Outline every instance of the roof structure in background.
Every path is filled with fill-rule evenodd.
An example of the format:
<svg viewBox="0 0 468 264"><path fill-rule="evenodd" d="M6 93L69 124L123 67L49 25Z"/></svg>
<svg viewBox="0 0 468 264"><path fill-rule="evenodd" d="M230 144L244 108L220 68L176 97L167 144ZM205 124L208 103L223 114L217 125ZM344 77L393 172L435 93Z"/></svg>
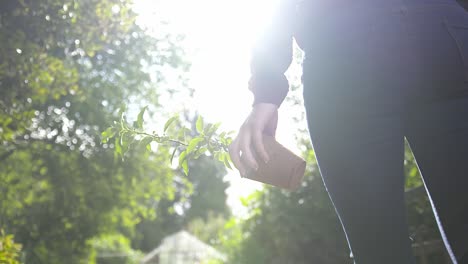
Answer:
<svg viewBox="0 0 468 264"><path fill-rule="evenodd" d="M195 264L202 263L211 259L217 259L225 262L227 259L226 255L218 251L209 245L203 242L196 237L184 230L178 232L164 238L159 247L158 247L143 257L141 264Z"/></svg>

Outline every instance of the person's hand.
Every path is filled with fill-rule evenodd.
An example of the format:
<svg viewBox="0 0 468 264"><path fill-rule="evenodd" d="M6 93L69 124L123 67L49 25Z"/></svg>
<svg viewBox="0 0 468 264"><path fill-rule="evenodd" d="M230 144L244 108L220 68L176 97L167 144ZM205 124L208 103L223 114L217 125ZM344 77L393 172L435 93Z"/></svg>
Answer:
<svg viewBox="0 0 468 264"><path fill-rule="evenodd" d="M249 115L241 126L238 134L229 147L229 154L234 165L243 177L245 176L249 168L256 170L258 169L258 162L255 158L255 156L262 159L266 164L269 160L269 156L264 147L263 140L263 133L274 137L276 132L278 117L278 108L276 104L260 103L255 105ZM256 155L251 151L253 150L259 155Z"/></svg>

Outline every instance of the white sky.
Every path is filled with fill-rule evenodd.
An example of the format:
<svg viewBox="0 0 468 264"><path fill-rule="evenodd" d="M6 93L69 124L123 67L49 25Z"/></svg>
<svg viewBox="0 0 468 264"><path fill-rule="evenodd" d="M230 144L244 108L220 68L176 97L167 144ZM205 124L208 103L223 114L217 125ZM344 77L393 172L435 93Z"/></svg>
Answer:
<svg viewBox="0 0 468 264"><path fill-rule="evenodd" d="M175 112L184 107L193 107L209 122L222 122L221 130L233 130L237 131L240 126L250 111L253 97L247 86L249 75L249 66L250 50L255 36L268 21L277 1L272 0L135 0L135 9L139 15L139 23L150 31L155 32L161 31L158 21L164 20L169 22L166 29L175 34L180 33L186 36L184 48L189 54L189 59L192 64L191 70L188 74L189 84L195 91L194 100L179 102L172 102L167 106L173 108L168 111ZM227 190L228 198L228 203L233 209L233 213L239 216L245 213L240 202L240 197L246 196L254 190L261 188L262 184L240 177L237 171L230 171L226 177L232 186ZM284 103L280 109L279 125L277 133L277 140L297 153L297 149L294 139L294 125L291 119L293 114L298 116L300 113L291 109Z"/></svg>

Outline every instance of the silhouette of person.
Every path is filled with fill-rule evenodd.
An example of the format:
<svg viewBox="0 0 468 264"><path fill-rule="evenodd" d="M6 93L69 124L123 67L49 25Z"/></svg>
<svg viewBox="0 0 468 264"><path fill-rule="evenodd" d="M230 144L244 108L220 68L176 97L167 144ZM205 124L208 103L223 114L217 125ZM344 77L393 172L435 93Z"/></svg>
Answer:
<svg viewBox="0 0 468 264"><path fill-rule="evenodd" d="M278 109L288 93L288 81L284 74L292 60L293 38L305 53L302 78L304 103L310 137L324 184L339 218L355 263L360 264L414 264L407 224L404 197L404 139L408 141L418 164L446 249L454 263L468 264L468 13L454 0L304 0L282 0L278 7L271 24L259 37L253 50L249 86L254 96L253 107L230 147L231 159L242 175L249 168L256 169L259 162L267 162L269 158L262 143L262 134L275 135L278 117ZM249 146L253 146L263 161L255 160Z"/></svg>

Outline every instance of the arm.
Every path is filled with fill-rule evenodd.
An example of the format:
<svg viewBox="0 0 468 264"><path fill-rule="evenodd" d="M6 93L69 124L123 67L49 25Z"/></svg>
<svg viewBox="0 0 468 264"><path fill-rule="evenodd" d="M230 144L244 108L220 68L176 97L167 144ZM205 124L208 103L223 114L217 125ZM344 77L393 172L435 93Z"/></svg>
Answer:
<svg viewBox="0 0 468 264"><path fill-rule="evenodd" d="M266 103L275 104L278 108L285 98L289 90L289 83L284 73L288 68L292 60L292 45L296 4L296 0L281 0L270 24L256 42L253 48L250 69L251 67L251 76L249 82L249 89L254 93L254 106L260 103Z"/></svg>
<svg viewBox="0 0 468 264"><path fill-rule="evenodd" d="M270 25L258 39L254 47L251 62L251 77L249 83L249 87L254 95L254 106L251 112L242 125L237 136L230 145L229 152L234 165L240 171L241 175L245 176L247 172L248 168L256 170L260 160L256 160L251 147L253 147L261 160L266 163L269 161L269 157L263 145L263 134L268 134L274 137L278 119L278 113L277 109L281 104L289 91L289 84L284 74L292 60L292 49L293 29L295 6L296 0L281 0L281 4L279 5Z"/></svg>

